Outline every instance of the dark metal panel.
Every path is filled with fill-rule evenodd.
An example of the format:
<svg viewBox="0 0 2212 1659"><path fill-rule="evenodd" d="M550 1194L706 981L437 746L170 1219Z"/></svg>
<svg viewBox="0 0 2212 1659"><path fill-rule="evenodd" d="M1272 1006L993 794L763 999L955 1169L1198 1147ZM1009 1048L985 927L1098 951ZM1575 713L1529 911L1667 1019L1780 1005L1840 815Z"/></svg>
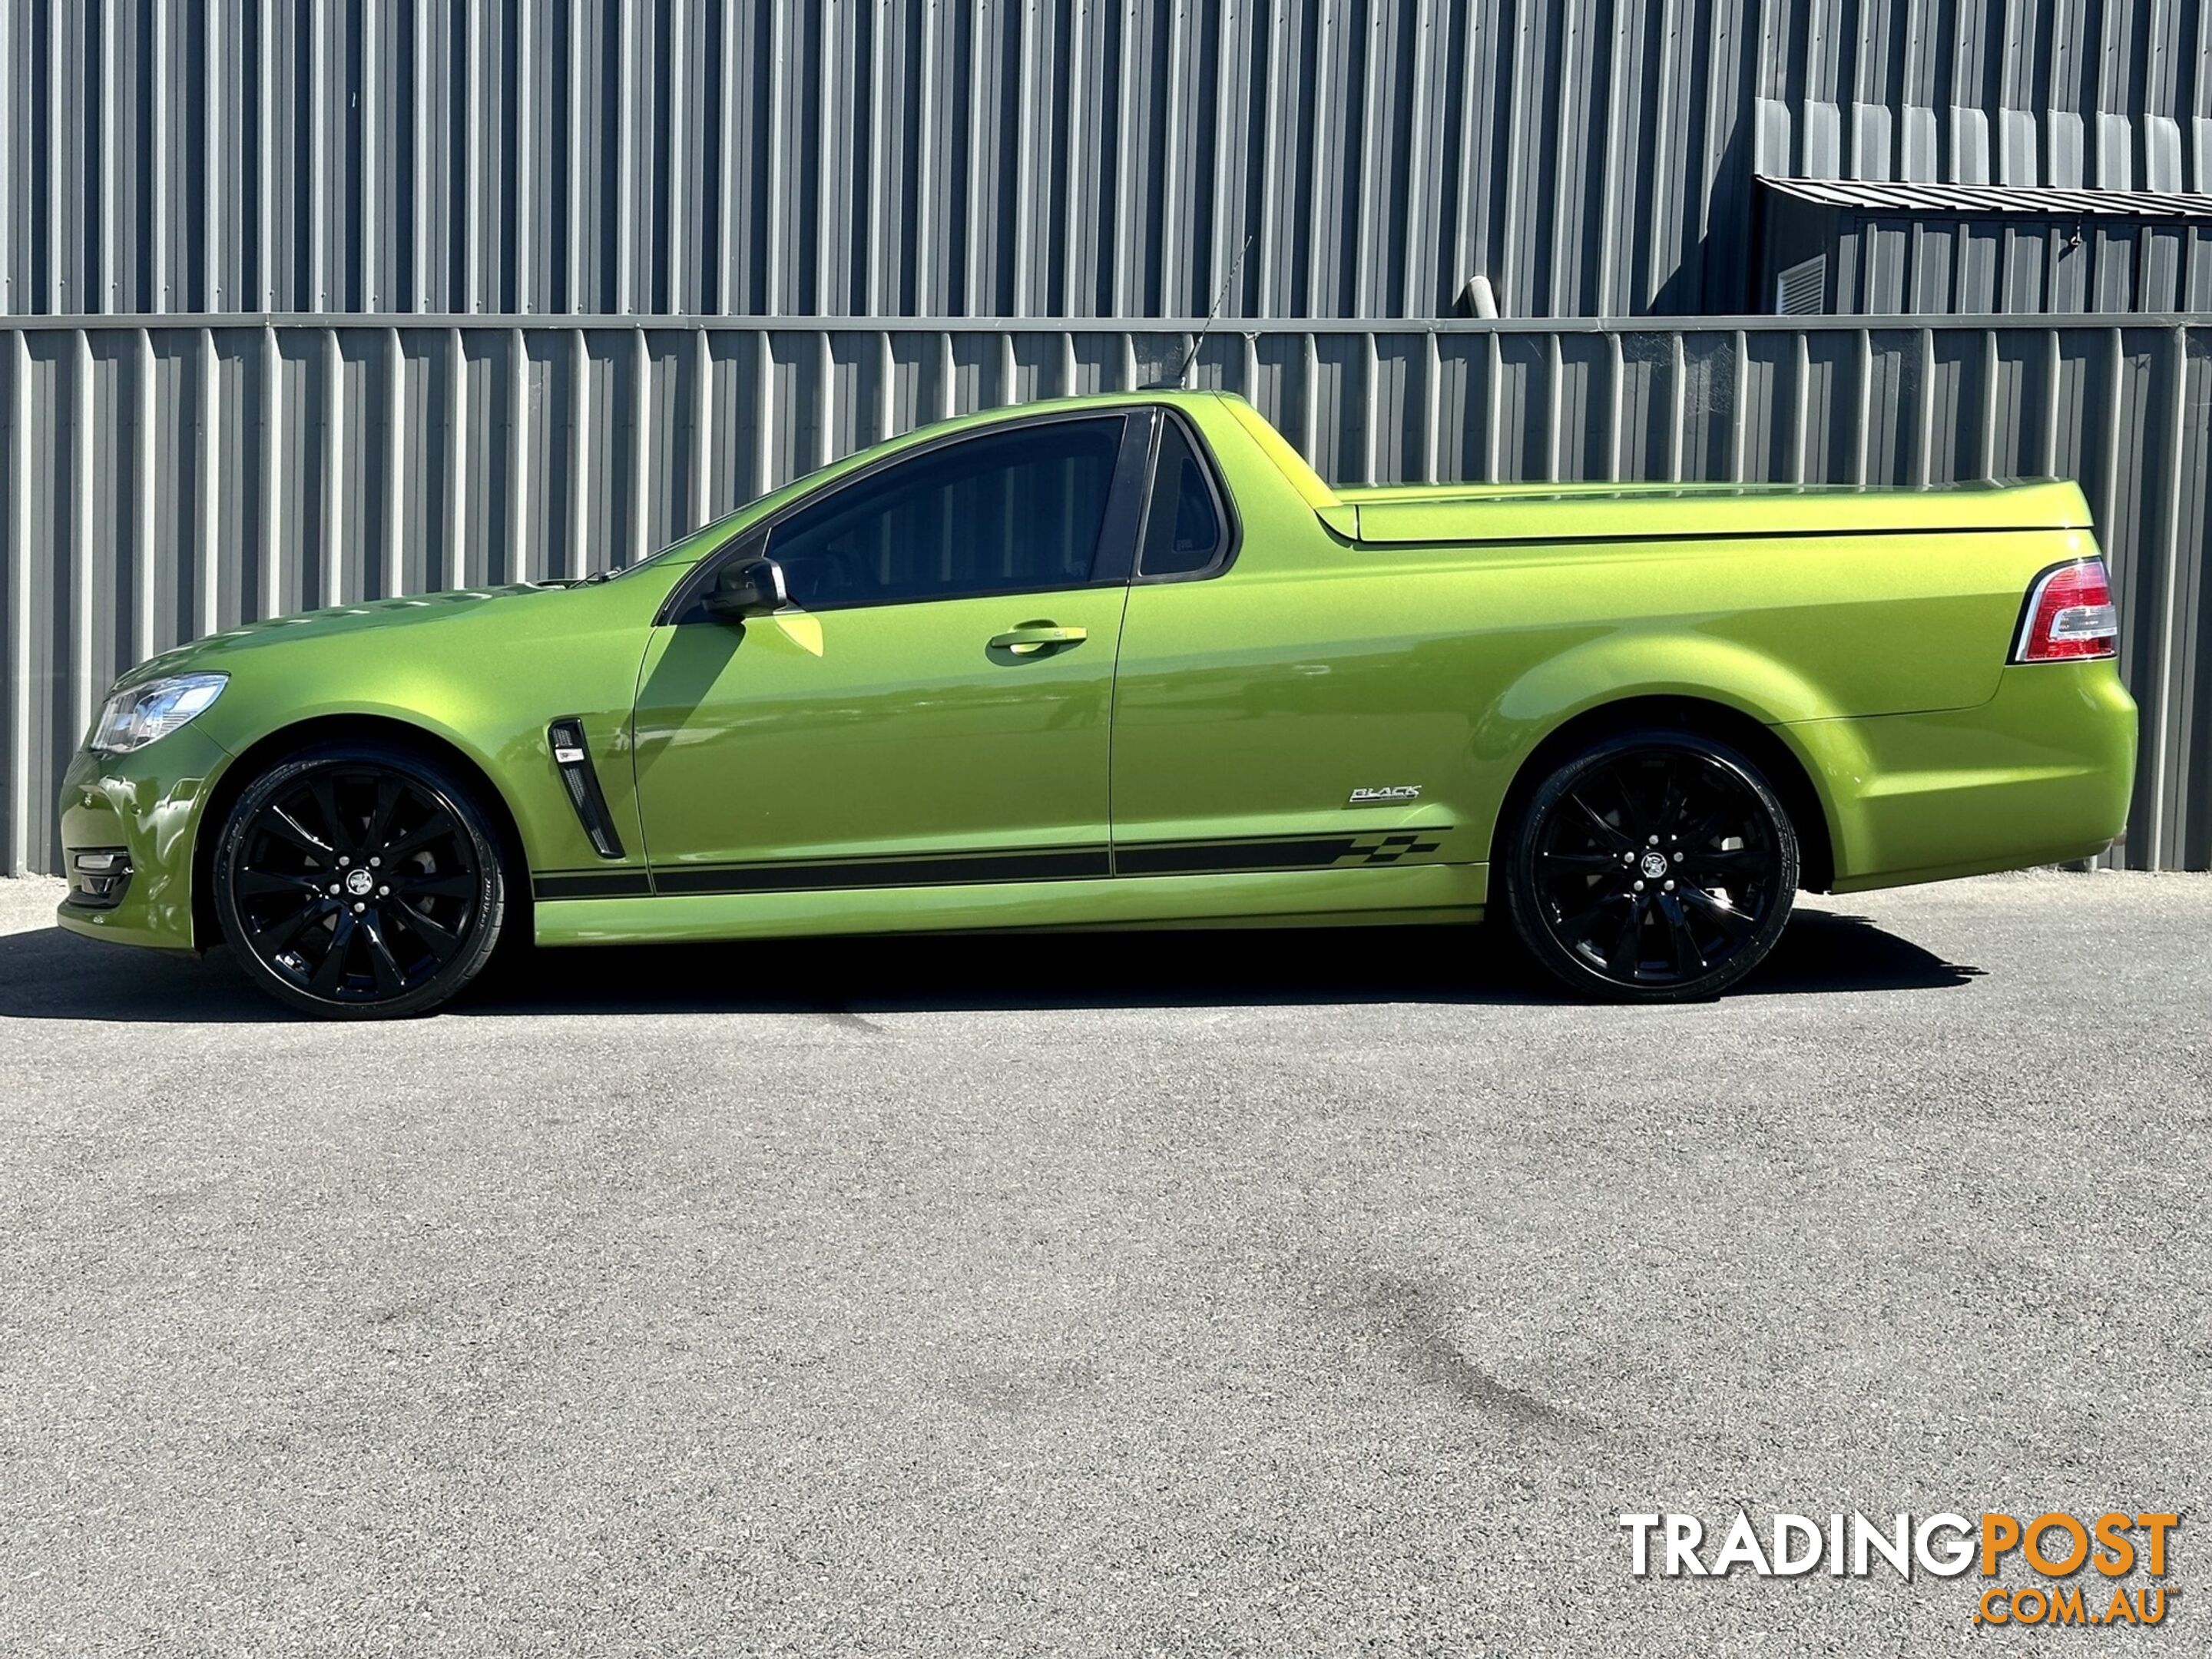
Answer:
<svg viewBox="0 0 2212 1659"><path fill-rule="evenodd" d="M2053 232L2047 305L2055 312L2075 313L2090 310L2097 252L2088 240L2069 226Z"/></svg>
<svg viewBox="0 0 2212 1659"><path fill-rule="evenodd" d="M1754 303L1745 253L1753 174L1908 185L1928 204L1976 195L2040 211L2087 187L2212 195L2212 35L2191 4L1998 3L1998 0L420 0L411 5L154 0L143 6L0 3L0 308L14 314L259 309L642 314L1175 315L1203 313L1248 234L1255 246L1226 307L1235 315L1439 316L1478 273L1516 316L1727 311Z"/></svg>
<svg viewBox="0 0 2212 1659"><path fill-rule="evenodd" d="M2138 237L2139 270L2132 308L2148 313L2171 312L2180 309L2184 286L2184 270L2190 237L2190 227L2154 223L2144 226Z"/></svg>
<svg viewBox="0 0 2212 1659"><path fill-rule="evenodd" d="M2031 313L2046 310L2047 284L2057 251L2057 237L2051 225L2032 221L2010 223L2002 227L1997 289L1986 307L1987 310Z"/></svg>
<svg viewBox="0 0 2212 1659"><path fill-rule="evenodd" d="M1899 309L1917 314L1942 314L1971 308L1955 301L1956 246L1964 228L1959 222L1937 219L1913 221L1906 226L1908 303Z"/></svg>
<svg viewBox="0 0 2212 1659"><path fill-rule="evenodd" d="M1957 234L1955 277L1951 296L1951 310L1968 313L1988 313L2005 308L1999 304L2001 262L2007 238L2004 224L1984 220L1962 221Z"/></svg>
<svg viewBox="0 0 2212 1659"><path fill-rule="evenodd" d="M2136 309L2137 233L2133 227L2098 224L2087 230L2086 239L2092 253L2091 287L2087 301L2092 309L2106 312L2122 312Z"/></svg>

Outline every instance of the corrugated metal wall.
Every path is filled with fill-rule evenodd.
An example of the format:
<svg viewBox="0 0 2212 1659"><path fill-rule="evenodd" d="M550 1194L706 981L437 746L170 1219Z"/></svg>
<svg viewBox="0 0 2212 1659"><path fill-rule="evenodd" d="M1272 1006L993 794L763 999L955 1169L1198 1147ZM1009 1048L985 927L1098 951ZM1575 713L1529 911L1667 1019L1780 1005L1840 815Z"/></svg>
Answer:
<svg viewBox="0 0 2212 1659"><path fill-rule="evenodd" d="M516 326L407 316L329 328L309 319L178 319L173 325L0 329L0 522L6 545L3 842L9 868L53 868L53 791L112 675L160 647L246 619L375 595L586 571L629 561L744 498L874 439L951 412L1150 380L1184 348L1185 335L990 325ZM1246 392L1326 474L1343 480L1727 477L1918 483L1966 476L2060 472L2083 480L2110 554L2126 621L2122 665L2144 709L2145 751L2126 861L2149 867L2212 866L2212 613L2201 554L2212 508L2212 325L2085 316L2053 322L1785 327L1763 318L1673 325L1294 325L1217 333L1206 343L1198 379Z"/></svg>
<svg viewBox="0 0 2212 1659"><path fill-rule="evenodd" d="M2136 222L2110 218L1920 218L1848 214L1838 216L1835 310L1845 313L1948 313L2212 312L2212 224L2182 221Z"/></svg>
<svg viewBox="0 0 2212 1659"><path fill-rule="evenodd" d="M1489 276L1508 316L1751 311L1747 257L1751 173L2212 190L2212 28L2201 0L0 0L0 313L304 311L1175 317L1205 313L1249 235L1231 315L1364 317L1443 315L1469 275Z"/></svg>

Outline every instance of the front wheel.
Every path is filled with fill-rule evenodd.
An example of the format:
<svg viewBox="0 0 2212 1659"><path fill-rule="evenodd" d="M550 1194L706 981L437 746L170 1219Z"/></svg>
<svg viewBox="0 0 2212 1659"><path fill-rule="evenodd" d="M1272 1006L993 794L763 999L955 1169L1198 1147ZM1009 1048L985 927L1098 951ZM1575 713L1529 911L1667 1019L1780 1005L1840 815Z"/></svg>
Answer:
<svg viewBox="0 0 2212 1659"><path fill-rule="evenodd" d="M1668 1001L1709 998L1744 977L1767 954L1786 923L1799 878L1799 843L1787 812L1754 763L1729 746L1699 733L1650 730L1613 736L1564 761L1528 796L1504 842L1502 876L1510 916L1517 937L1546 970L1573 990L1620 1000Z"/></svg>
<svg viewBox="0 0 2212 1659"><path fill-rule="evenodd" d="M470 787L428 757L381 744L334 744L311 748L277 763L246 786L228 817L214 859L215 902L225 935L257 983L286 1004L331 1018L393 1017L424 1012L455 994L483 969L496 945L507 907L498 838Z"/></svg>

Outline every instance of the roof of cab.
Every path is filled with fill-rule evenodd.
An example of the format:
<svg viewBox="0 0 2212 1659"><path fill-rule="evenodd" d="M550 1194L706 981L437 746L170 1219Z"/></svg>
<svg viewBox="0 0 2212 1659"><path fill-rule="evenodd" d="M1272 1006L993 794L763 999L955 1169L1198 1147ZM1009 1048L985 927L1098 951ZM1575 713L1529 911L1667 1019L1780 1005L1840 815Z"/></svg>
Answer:
<svg viewBox="0 0 2212 1659"><path fill-rule="evenodd" d="M855 471L915 443L962 431L1054 414L1164 405L1194 412L1209 409L1226 411L1279 472L1294 493L1335 532L1350 538L1357 530L1353 509L1323 482L1293 447L1244 398L1227 391L1171 388L1141 388L1067 396L983 409L914 428L836 459L743 506L710 530L740 518L751 519L844 474Z"/></svg>

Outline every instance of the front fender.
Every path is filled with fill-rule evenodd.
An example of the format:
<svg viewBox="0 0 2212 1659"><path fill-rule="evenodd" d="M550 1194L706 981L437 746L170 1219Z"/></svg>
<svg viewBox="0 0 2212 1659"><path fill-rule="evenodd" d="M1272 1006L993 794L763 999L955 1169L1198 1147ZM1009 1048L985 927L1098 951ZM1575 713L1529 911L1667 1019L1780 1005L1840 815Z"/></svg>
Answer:
<svg viewBox="0 0 2212 1659"><path fill-rule="evenodd" d="M595 699L583 684L518 685L435 673L418 676L404 689L355 685L257 711L257 699L244 699L230 722L214 734L245 760L241 778L297 737L306 739L336 723L354 722L420 734L459 755L480 773L513 821L532 871L599 866L601 863L570 803L552 759L545 727L556 716L581 718L607 799L628 850L641 850L629 762L630 709L627 685L611 684Z"/></svg>
<svg viewBox="0 0 2212 1659"><path fill-rule="evenodd" d="M343 720L393 722L447 747L481 772L511 817L532 872L605 867L577 816L550 754L547 726L562 717L580 720L608 807L629 855L620 865L642 863L630 753L632 705L651 617L673 573L660 572L584 589L514 591L481 603L398 607L382 625L323 631L273 629L210 653L206 665L231 673L227 692L202 718L228 750L258 760L307 722Z"/></svg>

